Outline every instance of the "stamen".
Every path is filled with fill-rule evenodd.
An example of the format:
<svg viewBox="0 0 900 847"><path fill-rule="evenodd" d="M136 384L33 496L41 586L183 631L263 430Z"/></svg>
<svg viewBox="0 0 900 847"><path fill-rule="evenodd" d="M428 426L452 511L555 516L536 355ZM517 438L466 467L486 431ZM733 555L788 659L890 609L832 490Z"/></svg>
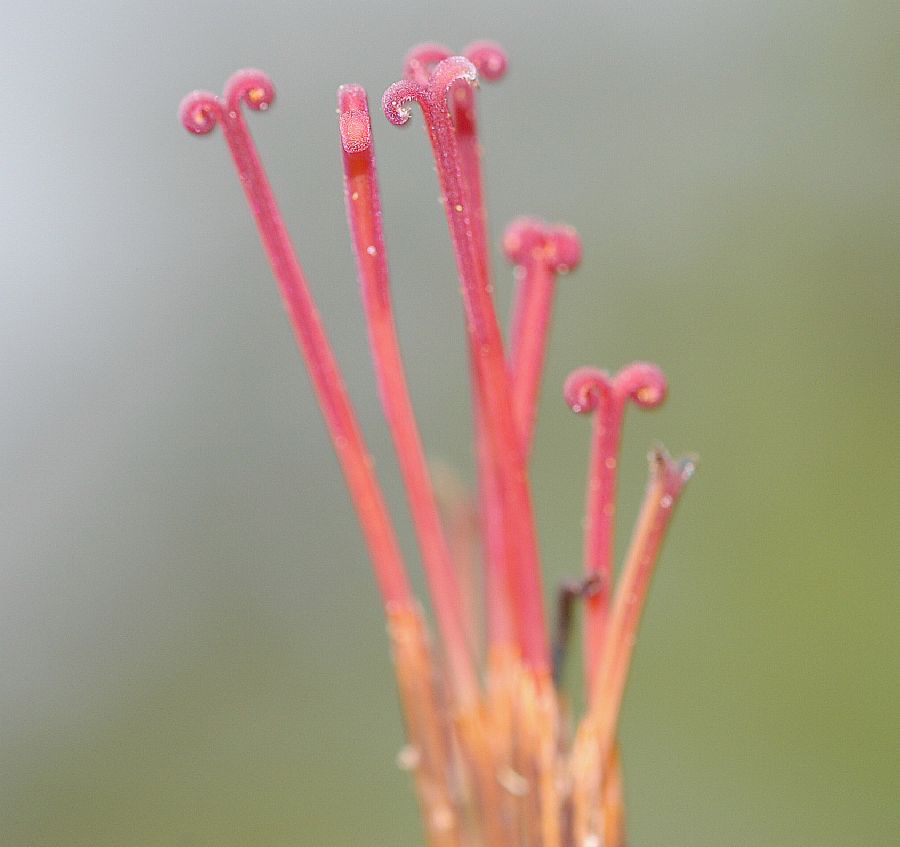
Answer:
<svg viewBox="0 0 900 847"><path fill-rule="evenodd" d="M391 432L415 526L437 620L449 662L455 698L470 705L477 698L478 684L466 635L461 594L450 551L443 529L414 414L404 370L391 301L388 265L381 220L380 198L366 93L360 86L346 85L339 88L338 97L348 220L355 254L372 354L383 410Z"/></svg>
<svg viewBox="0 0 900 847"><path fill-rule="evenodd" d="M485 416L477 390L473 392L474 421L480 509L482 514L488 602L488 629L492 652L507 652L513 638L509 583L509 557L516 555L505 544L500 486L495 477L485 426ZM461 82L453 86L450 107L457 142L460 176L466 200L454 206L457 212L466 211L468 216L468 234L486 289L492 290L487 228L481 168L481 146L478 139L475 92L469 84ZM437 65L453 56L449 49L439 44L428 43L412 48L404 62L404 77L427 87ZM505 74L508 62L502 47L492 42L475 42L463 51L463 56L472 62L479 74L490 81L499 80ZM472 347L470 338L469 353L473 376L479 351Z"/></svg>
<svg viewBox="0 0 900 847"><path fill-rule="evenodd" d="M477 118L474 91L470 85L460 84L453 88L451 100L452 119L456 132L462 181L468 198L464 207L468 208L474 247L488 279L489 271L487 228L483 194L483 182L481 170L481 151L477 131ZM472 63L480 77L492 82L497 81L505 75L508 65L507 57L501 46L488 40L471 44L460 54ZM427 87L438 64L454 56L447 48L437 44L424 44L410 50L404 65L404 76Z"/></svg>
<svg viewBox="0 0 900 847"><path fill-rule="evenodd" d="M519 218L508 226L503 238L503 248L508 260L516 267L518 282L514 303L510 339L509 365L512 376L514 410L526 457L531 453L541 379L545 357L557 275L574 270L581 261L581 242L574 229L565 225L553 226L532 218Z"/></svg>
<svg viewBox="0 0 900 847"><path fill-rule="evenodd" d="M622 573L618 583L598 668L594 676L589 718L596 728L600 762L605 763L611 753L629 666L644 603L646 599L651 579L668 526L685 485L695 471L695 458L672 459L660 446L650 456L650 480Z"/></svg>
<svg viewBox="0 0 900 847"><path fill-rule="evenodd" d="M447 93L457 81L475 82L476 74L473 64L459 56L442 61L435 69L427 86L412 80L401 80L386 91L383 100L385 114L392 123L403 126L409 119L407 104L414 100L420 104L429 134L436 163L465 302L470 347L474 354L474 378L500 491L504 518L503 524L507 548L515 550L512 589L515 594L518 636L525 662L536 670L549 672L549 654L541 594L539 568L529 487L512 407L512 398L502 342L489 286L470 235L471 221L464 206L467 196L462 179L456 135L447 110Z"/></svg>
<svg viewBox="0 0 900 847"><path fill-rule="evenodd" d="M244 70L234 74L226 84L223 99L204 92L194 92L183 100L180 109L182 124L196 134L208 134L217 124L221 125L273 271L275 275L299 345L304 357L354 503L372 559L376 577L387 608L410 608L413 602L400 551L380 487L335 359L261 162L241 111L242 101L255 110L265 110L274 101L274 88L269 78L258 70Z"/></svg>
<svg viewBox="0 0 900 847"><path fill-rule="evenodd" d="M490 285L490 272L486 218L481 167L481 147L478 139L476 104L473 87L465 83L454 86L450 101L453 122L456 132L461 176L467 201L459 204L468 210L470 222L470 236L486 279ZM460 54L471 62L480 77L491 82L500 80L506 73L508 66L507 54L499 44L489 41L480 41L470 45ZM439 64L453 56L447 48L439 44L427 43L413 48L408 54L404 64L404 76L424 86L429 86L432 75Z"/></svg>
<svg viewBox="0 0 900 847"><path fill-rule="evenodd" d="M585 620L586 640L585 658L588 693L594 693L592 682L602 650L609 609L613 572L616 487L620 440L625 408L629 399L644 408L654 408L664 401L667 389L665 377L655 365L636 363L623 369L612 379L603 371L591 368L582 368L573 372L566 381L564 391L567 402L576 413L595 413L588 478L584 550L585 571L600 577L600 589L587 600Z"/></svg>

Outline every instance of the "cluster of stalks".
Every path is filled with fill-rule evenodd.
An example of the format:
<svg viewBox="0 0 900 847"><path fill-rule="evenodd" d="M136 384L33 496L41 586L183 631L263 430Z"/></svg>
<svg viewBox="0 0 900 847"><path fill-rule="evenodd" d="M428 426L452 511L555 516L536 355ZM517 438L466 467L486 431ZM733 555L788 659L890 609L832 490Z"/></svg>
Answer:
<svg viewBox="0 0 900 847"><path fill-rule="evenodd" d="M337 96L348 217L379 392L394 443L420 549L438 636L434 649L419 604L413 596L387 507L334 357L241 109L266 110L274 100L273 84L260 70L241 70L227 82L223 96L194 91L181 102L182 124L197 135L222 127L319 400L362 527L385 608L408 739L399 761L413 773L429 847L622 847L624 840L622 781L616 737L617 720L642 607L667 525L694 464L688 459L674 461L660 447L651 454L649 483L630 546L616 581L613 562L617 466L621 428L627 404L652 409L664 400L668 386L656 366L636 362L613 375L591 368L578 369L566 381L565 398L575 412L593 415L585 527L583 578L563 588L554 644L546 624L528 466L556 279L579 264L581 247L574 229L525 218L512 222L503 238L504 252L515 268L516 294L506 344L495 311L476 115L476 82L502 78L508 62L499 46L484 41L455 56L438 44L416 47L407 57L403 79L387 88L381 105L389 122L400 127L410 119L410 103L419 103L432 149L463 296L471 376L478 492L471 498L457 485L440 502L426 461L407 386L392 309L371 124L365 91L358 85L342 85ZM568 623L576 598L584 598L586 709L574 728L558 685Z"/></svg>

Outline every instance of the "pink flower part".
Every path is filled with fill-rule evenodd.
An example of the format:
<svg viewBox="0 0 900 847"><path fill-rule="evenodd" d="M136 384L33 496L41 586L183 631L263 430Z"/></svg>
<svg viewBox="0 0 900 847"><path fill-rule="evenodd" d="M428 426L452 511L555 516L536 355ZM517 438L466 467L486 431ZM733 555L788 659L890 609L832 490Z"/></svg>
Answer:
<svg viewBox="0 0 900 847"><path fill-rule="evenodd" d="M338 367L258 154L242 113L242 103L257 111L267 110L274 100L274 88L270 79L259 70L238 71L227 81L223 98L207 92L192 92L181 102L180 113L183 125L194 134L206 134L221 125L272 269L277 279L299 346L304 357L355 506L373 562L375 573L385 604L390 607L409 607L413 601L401 554L383 496Z"/></svg>
<svg viewBox="0 0 900 847"><path fill-rule="evenodd" d="M590 693L594 690L590 684L599 662L604 640L613 580L614 537L618 459L624 412L629 399L643 408L655 408L664 401L667 391L666 379L660 369L653 364L635 363L624 368L614 377L594 368L581 368L569 375L564 388L565 397L573 411L583 414L594 413L594 424L588 477L584 549L585 572L599 577L596 591L586 598L586 640L585 663Z"/></svg>
<svg viewBox="0 0 900 847"><path fill-rule="evenodd" d="M529 485L517 427L513 415L511 391L503 347L489 284L471 236L471 220L465 207L469 196L464 186L455 131L447 109L447 97L456 82L472 83L478 78L474 65L463 57L453 57L438 63L426 86L414 80L401 80L386 91L382 101L386 117L397 126L409 121L408 103L416 100L422 109L435 159L465 303L470 348L474 353L475 391L483 419L497 483L508 566L512 568L508 578L515 607L517 636L524 661L534 670L549 671L549 649L543 609L538 556Z"/></svg>
<svg viewBox="0 0 900 847"><path fill-rule="evenodd" d="M617 588L597 669L593 679L589 713L597 728L602 761L606 761L613 747L618 718L639 623L651 580L668 527L685 485L694 473L697 461L691 457L674 460L661 448L656 448L650 456L650 479Z"/></svg>
<svg viewBox="0 0 900 847"><path fill-rule="evenodd" d="M536 219L523 217L515 220L506 229L502 244L507 259L515 266L518 283L514 302L510 338L509 366L512 377L514 411L525 455L530 455L537 412L538 398L546 351L557 276L575 269L580 264L582 251L579 237L573 228L565 225L552 226Z"/></svg>
<svg viewBox="0 0 900 847"><path fill-rule="evenodd" d="M511 558L516 554L504 537L500 482L496 479L484 416L478 392L474 390L473 397L475 439L486 564L487 607L489 642L496 648L503 648L513 642L512 612L510 596ZM456 135L461 182L467 198L464 204L469 218L468 236L486 287L492 290L481 160L482 149L478 137L475 91L465 80L452 86L449 106ZM410 50L404 62L404 77L427 87L435 68L454 54L441 44L425 43ZM471 61L480 75L490 81L497 81L505 75L508 65L507 55L497 43L482 40L467 47L461 54ZM472 345L469 335L469 351L473 377L479 352Z"/></svg>
<svg viewBox="0 0 900 847"><path fill-rule="evenodd" d="M627 402L653 409L664 401L668 386L657 366L635 362L612 377L596 368L580 368L566 380L565 397L575 412L594 414L589 466L584 551L586 576L574 593L586 597L586 666L588 708L573 739L566 731L564 702L551 668L527 470L557 277L579 265L582 249L575 230L526 217L511 223L502 244L517 278L508 356L504 348L493 300L474 90L477 75L496 81L507 71L507 57L496 44L481 41L455 57L441 45L421 45L408 55L402 80L386 90L382 106L392 124L406 124L412 100L420 104L431 144L463 294L472 381L481 522L476 528L466 494L443 494L445 527L438 509L406 381L392 307L371 124L365 90L352 84L339 89L338 106L347 211L379 392L405 485L444 654L442 663L434 665L425 627L411 592L387 509L333 355L241 110L266 110L275 98L270 79L257 70L240 71L228 81L223 97L196 91L182 101L181 119L188 131L203 135L221 125L325 417L361 523L385 606L417 787L430 845L541 843L625 844L620 767L615 735L632 650L650 581L672 513L695 464L692 459L673 460L660 448L651 457L651 479L615 592L613 559L618 453ZM479 529L486 562L487 612L490 650L482 686L475 661L478 624L459 580L474 594L469 568ZM571 612L571 603L561 612L561 632Z"/></svg>
<svg viewBox="0 0 900 847"><path fill-rule="evenodd" d="M447 655L456 697L468 703L476 701L478 683L469 649L463 617L463 604L456 572L441 522L407 385L391 302L388 264L383 232L379 190L366 93L359 85L344 85L338 91L338 108L345 182L345 200L378 386L384 413L392 435L409 502L438 623Z"/></svg>

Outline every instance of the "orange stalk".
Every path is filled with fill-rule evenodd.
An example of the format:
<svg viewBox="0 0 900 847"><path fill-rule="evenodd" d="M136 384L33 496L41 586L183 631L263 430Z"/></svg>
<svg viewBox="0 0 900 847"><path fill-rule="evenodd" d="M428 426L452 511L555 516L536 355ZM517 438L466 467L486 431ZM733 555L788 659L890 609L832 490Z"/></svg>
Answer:
<svg viewBox="0 0 900 847"><path fill-rule="evenodd" d="M601 762L606 762L611 752L630 662L642 611L658 557L668 526L685 485L694 471L695 463L692 459L673 460L664 450L658 448L650 455L650 480L613 603L603 650L593 684L589 717L596 727Z"/></svg>

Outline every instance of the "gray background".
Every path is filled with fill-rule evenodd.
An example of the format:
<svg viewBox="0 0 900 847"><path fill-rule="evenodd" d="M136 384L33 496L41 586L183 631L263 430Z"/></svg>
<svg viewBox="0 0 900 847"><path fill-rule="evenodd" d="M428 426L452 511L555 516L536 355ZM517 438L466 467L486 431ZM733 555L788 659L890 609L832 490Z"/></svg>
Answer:
<svg viewBox="0 0 900 847"><path fill-rule="evenodd" d="M0 840L7 847L414 844L422 842L407 776L393 765L402 737L377 597L341 479L221 138L190 139L175 120L177 101L192 87L219 89L230 71L252 64L268 70L280 91L275 109L250 121L338 352L414 568L417 560L388 439L378 411L343 215L334 92L343 81L366 84L374 101L399 74L403 52L419 40L501 39L512 57L508 80L481 90L489 208L495 231L520 212L574 223L586 242L584 268L561 284L533 469L548 588L578 569L588 424L565 409L558 387L571 367L649 359L663 364L673 390L663 411L630 415L622 462L622 519L631 520L643 485L645 448L655 439L702 454L702 466L683 503L647 609L621 728L633 845L890 845L898 832L897 426L898 14L896 3L846 2L448 3L91 3L7 4L0 42L6 109L0 129L0 376L5 413L0 424ZM405 132L375 121L398 316L428 450L471 476L462 319L435 179L418 114ZM499 300L508 303L510 271L497 256Z"/></svg>

